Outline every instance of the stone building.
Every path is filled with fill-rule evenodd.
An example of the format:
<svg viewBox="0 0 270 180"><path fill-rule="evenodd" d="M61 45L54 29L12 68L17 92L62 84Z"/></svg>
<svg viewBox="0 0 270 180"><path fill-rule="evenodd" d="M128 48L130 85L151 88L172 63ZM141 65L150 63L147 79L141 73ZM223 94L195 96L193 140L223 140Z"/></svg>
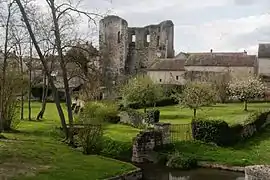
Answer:
<svg viewBox="0 0 270 180"><path fill-rule="evenodd" d="M162 59L155 62L148 70L148 74L154 82L162 84L177 84L182 85L188 80L196 80L204 78L210 75L214 75L220 73L228 73L233 77L253 74L257 74L258 68L257 57L253 55L249 55L245 52L235 52L231 53L227 52L215 52L215 53L211 50L210 52L188 53L180 53L174 58Z"/></svg>
<svg viewBox="0 0 270 180"><path fill-rule="evenodd" d="M133 75L141 72L145 72L154 62L160 58L174 58L174 25L172 21L164 21L159 24L142 27L129 27L127 21L117 16L107 16L99 22L99 43L101 58L101 65L103 69L104 83L108 87L112 86L122 80L124 80L125 75Z"/></svg>
<svg viewBox="0 0 270 180"><path fill-rule="evenodd" d="M201 76L202 73L195 73L198 72L205 72L222 73L226 73L230 74L231 77L243 76L247 76L251 74L256 74L257 72L257 60L256 56L250 55L230 55L208 54L204 55L200 54L193 54L188 57L185 63L185 68L186 72L194 72L194 75Z"/></svg>
<svg viewBox="0 0 270 180"><path fill-rule="evenodd" d="M170 59L161 59L159 60L149 68L147 73L150 78L156 83L161 84L174 84L181 85L185 84L185 69L184 65L185 63L185 59L179 59L174 58Z"/></svg>
<svg viewBox="0 0 270 180"><path fill-rule="evenodd" d="M270 45L269 43L267 44L259 44L258 53L258 72L260 76L267 85L268 89L270 86Z"/></svg>

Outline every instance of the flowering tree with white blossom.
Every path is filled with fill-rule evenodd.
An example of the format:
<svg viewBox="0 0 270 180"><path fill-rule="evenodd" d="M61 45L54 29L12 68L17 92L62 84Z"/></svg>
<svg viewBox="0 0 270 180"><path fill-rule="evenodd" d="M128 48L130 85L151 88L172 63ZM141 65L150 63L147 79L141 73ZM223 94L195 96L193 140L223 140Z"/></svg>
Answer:
<svg viewBox="0 0 270 180"><path fill-rule="evenodd" d="M265 87L263 83L260 78L253 76L249 76L245 78L235 78L229 83L229 87L228 88L230 96L235 97L240 100L244 102L244 110L247 111L247 105L248 101L253 99L262 97L265 91Z"/></svg>

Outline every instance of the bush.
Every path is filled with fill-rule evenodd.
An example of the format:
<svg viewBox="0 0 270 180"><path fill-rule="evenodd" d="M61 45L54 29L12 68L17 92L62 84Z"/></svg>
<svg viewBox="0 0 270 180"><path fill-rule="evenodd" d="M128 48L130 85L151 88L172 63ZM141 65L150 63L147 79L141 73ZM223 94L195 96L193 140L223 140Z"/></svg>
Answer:
<svg viewBox="0 0 270 180"><path fill-rule="evenodd" d="M116 123L120 121L118 115L118 108L115 104L111 103L110 103L91 102L85 105L83 113L82 111L77 118L77 123L88 124L100 124L104 122Z"/></svg>
<svg viewBox="0 0 270 180"><path fill-rule="evenodd" d="M101 144L103 133L103 129L101 125L89 125L84 128L80 130L78 136L79 144L83 149L83 153L86 154L96 154L100 152L102 148L102 144Z"/></svg>
<svg viewBox="0 0 270 180"><path fill-rule="evenodd" d="M144 127L144 120L148 119L146 118L146 114L133 109L126 109L126 110L121 112L120 115L121 113L121 118L120 122L124 124L130 125L137 128L141 128Z"/></svg>
<svg viewBox="0 0 270 180"><path fill-rule="evenodd" d="M230 132L230 128L228 125L225 121L217 120L216 120L195 119L192 122L192 130L193 138L197 140L203 141L209 143L207 142L212 142L217 144L218 145L229 145L231 142Z"/></svg>
<svg viewBox="0 0 270 180"><path fill-rule="evenodd" d="M197 167L197 160L194 158L190 156L183 155L178 153L175 154L171 157L167 163L167 166L171 168L185 170L187 170Z"/></svg>
<svg viewBox="0 0 270 180"><path fill-rule="evenodd" d="M148 110L146 114L147 118L146 116L146 121L149 125L150 124L158 123L160 118L160 111L156 109L152 110Z"/></svg>
<svg viewBox="0 0 270 180"><path fill-rule="evenodd" d="M132 145L131 143L115 141L109 138L105 138L105 136L102 140L102 149L100 153L101 155L112 158L122 160L130 161L130 160L132 156Z"/></svg>

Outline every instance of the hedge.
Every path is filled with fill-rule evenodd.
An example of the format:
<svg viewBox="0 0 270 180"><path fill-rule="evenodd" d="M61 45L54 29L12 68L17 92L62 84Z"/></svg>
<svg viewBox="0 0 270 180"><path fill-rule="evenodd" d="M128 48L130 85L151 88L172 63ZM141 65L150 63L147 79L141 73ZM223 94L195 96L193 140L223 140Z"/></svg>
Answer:
<svg viewBox="0 0 270 180"><path fill-rule="evenodd" d="M198 119L194 119L192 122L192 134L194 139L197 140L203 141L209 143L209 142L214 143L220 146L230 146L247 139L251 137L257 132L261 131L264 127L270 123L270 120L268 116L270 115L270 111L269 110L265 111L258 111L250 114L243 124L238 124L231 126L229 126L227 122L220 120L212 120Z"/></svg>

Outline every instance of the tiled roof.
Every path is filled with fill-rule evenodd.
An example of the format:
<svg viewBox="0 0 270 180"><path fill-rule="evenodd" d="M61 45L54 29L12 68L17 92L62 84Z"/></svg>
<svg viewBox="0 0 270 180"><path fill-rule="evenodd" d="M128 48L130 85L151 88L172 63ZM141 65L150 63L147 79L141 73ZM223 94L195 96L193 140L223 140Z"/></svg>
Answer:
<svg viewBox="0 0 270 180"><path fill-rule="evenodd" d="M235 66L250 67L254 67L256 64L256 56L250 55L241 56L227 55L216 55L212 54L208 55L203 55L199 54L201 55L191 55L186 61L185 66L223 66L227 67L229 66L233 67Z"/></svg>
<svg viewBox="0 0 270 180"><path fill-rule="evenodd" d="M270 58L270 43L268 44L259 44L258 55L259 58Z"/></svg>
<svg viewBox="0 0 270 180"><path fill-rule="evenodd" d="M167 70L172 71L184 71L184 67L185 61L184 59L162 59L160 60L151 66L148 70L151 71L169 71Z"/></svg>
<svg viewBox="0 0 270 180"><path fill-rule="evenodd" d="M177 58L181 56L182 55L186 55L184 56L189 57L191 55L212 55L210 54L217 55L232 56L243 56L247 55L246 52L211 52L213 53L209 52L190 52L184 53L186 52L182 52L178 53L175 57Z"/></svg>

